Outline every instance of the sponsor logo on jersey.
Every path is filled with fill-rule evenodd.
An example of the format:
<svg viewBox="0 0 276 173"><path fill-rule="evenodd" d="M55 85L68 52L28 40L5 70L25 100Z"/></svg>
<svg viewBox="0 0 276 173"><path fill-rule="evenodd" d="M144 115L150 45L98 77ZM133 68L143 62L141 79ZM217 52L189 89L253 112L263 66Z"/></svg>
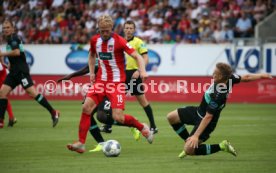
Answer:
<svg viewBox="0 0 276 173"><path fill-rule="evenodd" d="M99 52L99 58L102 60L111 60L112 58L112 54L109 52Z"/></svg>

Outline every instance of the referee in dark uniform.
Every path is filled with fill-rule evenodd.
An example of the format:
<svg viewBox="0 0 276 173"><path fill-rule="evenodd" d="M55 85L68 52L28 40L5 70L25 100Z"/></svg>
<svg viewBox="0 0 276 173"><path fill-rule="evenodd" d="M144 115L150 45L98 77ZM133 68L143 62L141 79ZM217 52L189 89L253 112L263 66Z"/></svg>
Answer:
<svg viewBox="0 0 276 173"><path fill-rule="evenodd" d="M52 121L54 127L57 125L59 117L59 112L52 107L48 102L46 98L41 94L37 93L33 85L33 82L30 75L29 70L28 64L27 64L23 46L21 39L14 33L14 27L11 21L5 20L3 24L3 33L7 43L6 52L0 52L0 58L3 59L4 55L8 57L10 65L10 72L7 76L0 90L0 122L3 122L5 113L7 106L7 96L17 85L21 84L30 97L34 98L36 101L50 112Z"/></svg>

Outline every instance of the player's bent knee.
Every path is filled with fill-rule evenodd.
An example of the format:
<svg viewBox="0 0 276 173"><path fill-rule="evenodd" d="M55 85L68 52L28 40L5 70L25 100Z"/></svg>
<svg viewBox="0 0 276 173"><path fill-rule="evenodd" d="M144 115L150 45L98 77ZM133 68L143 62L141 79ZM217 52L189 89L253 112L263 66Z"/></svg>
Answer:
<svg viewBox="0 0 276 173"><path fill-rule="evenodd" d="M184 148L185 153L188 155L194 155L194 148L193 148L189 146L185 145Z"/></svg>
<svg viewBox="0 0 276 173"><path fill-rule="evenodd" d="M6 98L5 94L4 93L1 89L0 91L0 98Z"/></svg>
<svg viewBox="0 0 276 173"><path fill-rule="evenodd" d="M177 123L177 119L178 121L177 116L175 113L175 111L172 112L168 113L167 115L167 119L170 124L174 124Z"/></svg>
<svg viewBox="0 0 276 173"><path fill-rule="evenodd" d="M113 118L114 120L122 124L124 123L124 117L122 116L114 115Z"/></svg>
<svg viewBox="0 0 276 173"><path fill-rule="evenodd" d="M82 107L82 112L87 114L91 114L92 110L92 106L88 104L83 104Z"/></svg>
<svg viewBox="0 0 276 173"><path fill-rule="evenodd" d="M3 86L3 84L1 88L0 86L1 90L0 88L0 98L2 99L6 99L7 97L7 96L11 90L7 89L8 88Z"/></svg>

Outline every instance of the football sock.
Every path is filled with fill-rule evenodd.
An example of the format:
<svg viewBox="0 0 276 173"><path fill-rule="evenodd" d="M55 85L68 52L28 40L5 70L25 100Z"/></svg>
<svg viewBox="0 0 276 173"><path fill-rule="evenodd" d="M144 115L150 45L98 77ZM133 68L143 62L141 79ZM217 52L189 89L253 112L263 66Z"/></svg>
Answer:
<svg viewBox="0 0 276 173"><path fill-rule="evenodd" d="M186 140L189 136L189 134L185 126L186 125L184 125L180 123L176 124L173 124L171 125L175 132L185 141L186 141Z"/></svg>
<svg viewBox="0 0 276 173"><path fill-rule="evenodd" d="M11 104L9 100L8 99L7 108L8 115L10 120L14 118L14 117Z"/></svg>
<svg viewBox="0 0 276 173"><path fill-rule="evenodd" d="M90 133L94 138L97 142L97 143L104 142L104 140L100 132L100 130L94 117L92 117L94 116L90 117L90 130L89 128Z"/></svg>
<svg viewBox="0 0 276 173"><path fill-rule="evenodd" d="M217 152L221 150L219 144L211 144L213 145L206 144L202 144L198 146L199 147L195 149L195 155L209 155Z"/></svg>
<svg viewBox="0 0 276 173"><path fill-rule="evenodd" d="M3 121L5 113L7 108L8 100L6 99L0 99L0 119L2 119Z"/></svg>
<svg viewBox="0 0 276 173"><path fill-rule="evenodd" d="M125 114L124 117L125 121L124 119L124 124L127 126L131 127L135 127L136 128L140 131L143 129L144 125L142 124L136 119L132 116L130 115Z"/></svg>
<svg viewBox="0 0 276 173"><path fill-rule="evenodd" d="M38 94L35 98L36 101L50 112L51 115L55 112L51 105L49 104L47 100L42 94Z"/></svg>
<svg viewBox="0 0 276 173"><path fill-rule="evenodd" d="M83 113L82 112L81 117L79 125L79 141L84 144L86 140L88 129L89 131L90 125L90 114Z"/></svg>
<svg viewBox="0 0 276 173"><path fill-rule="evenodd" d="M144 110L148 118L150 123L150 127L152 128L156 128L156 127L153 114L152 109L150 105L151 104L147 105L148 106L144 107Z"/></svg>

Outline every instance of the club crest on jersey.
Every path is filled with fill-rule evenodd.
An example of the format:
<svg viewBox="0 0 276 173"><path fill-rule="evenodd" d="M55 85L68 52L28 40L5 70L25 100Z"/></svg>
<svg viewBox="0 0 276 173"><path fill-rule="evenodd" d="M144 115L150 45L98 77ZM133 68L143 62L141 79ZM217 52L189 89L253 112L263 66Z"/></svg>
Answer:
<svg viewBox="0 0 276 173"><path fill-rule="evenodd" d="M131 49L132 47L129 43L125 44L127 45L127 47Z"/></svg>
<svg viewBox="0 0 276 173"><path fill-rule="evenodd" d="M108 45L108 51L111 51L109 52L113 51L114 47L114 45Z"/></svg>

